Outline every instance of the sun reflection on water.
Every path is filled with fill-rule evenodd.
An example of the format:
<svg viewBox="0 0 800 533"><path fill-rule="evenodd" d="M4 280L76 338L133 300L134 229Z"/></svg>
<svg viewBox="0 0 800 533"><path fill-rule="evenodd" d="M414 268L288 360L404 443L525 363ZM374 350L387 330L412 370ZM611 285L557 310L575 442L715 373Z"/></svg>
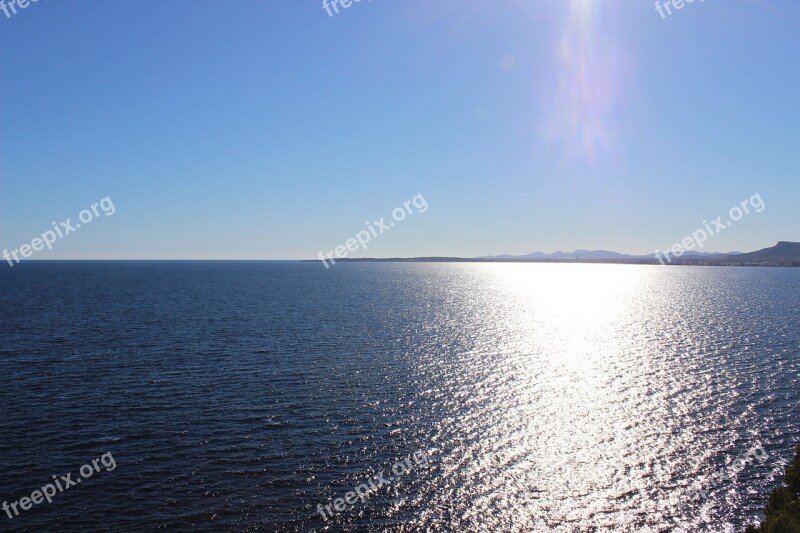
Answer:
<svg viewBox="0 0 800 533"><path fill-rule="evenodd" d="M451 394L444 402L435 442L440 448L442 470L431 488L436 508L449 509L447 527L501 530L547 530L553 528L618 527L624 523L632 530L653 527L680 515L678 495L713 447L719 453L719 444L710 424L687 424L685 417L699 414L721 421L736 394L725 387L725 368L712 376L678 338L700 338L703 324L690 321L705 310L683 306L675 298L687 288L663 270L641 266L562 264L544 265L494 264L474 266L469 289L474 299L467 324L474 323L477 306L483 333L468 352L447 360L427 360L418 370L433 380L444 379ZM677 313L690 320L675 320Z"/></svg>

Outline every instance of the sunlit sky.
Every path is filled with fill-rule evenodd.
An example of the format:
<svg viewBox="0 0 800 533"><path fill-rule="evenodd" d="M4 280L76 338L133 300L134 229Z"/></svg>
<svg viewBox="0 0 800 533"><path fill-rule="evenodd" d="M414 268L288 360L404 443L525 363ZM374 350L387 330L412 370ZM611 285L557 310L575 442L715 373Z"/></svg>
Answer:
<svg viewBox="0 0 800 533"><path fill-rule="evenodd" d="M800 132L799 3L789 0L710 0L688 4L663 20L649 0L364 0L330 17L319 1L97 0L33 2L10 17L0 14L0 249L15 249L109 195L117 210L57 242L52 252L36 252L35 258L156 258L309 259L334 248L419 193L425 196L429 210L409 216L353 256L473 256L589 248L643 254L668 247L758 192L768 207L744 218L706 244L709 251L756 250L781 240L800 241Z"/></svg>

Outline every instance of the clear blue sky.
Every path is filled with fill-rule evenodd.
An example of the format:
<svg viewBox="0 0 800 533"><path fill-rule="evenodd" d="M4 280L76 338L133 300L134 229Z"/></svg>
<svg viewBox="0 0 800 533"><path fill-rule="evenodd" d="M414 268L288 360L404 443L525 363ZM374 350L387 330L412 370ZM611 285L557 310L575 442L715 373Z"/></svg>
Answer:
<svg viewBox="0 0 800 533"><path fill-rule="evenodd" d="M52 252L38 252L34 258L311 258L333 248L418 193L424 194L429 210L412 215L353 256L482 255L591 248L643 254L668 247L756 192L764 198L766 210L746 217L708 243L707 250L755 250L782 240L800 241L800 32L800 4L794 0L698 0L663 20L649 0L364 0L330 18L318 0L169 0L40 0L8 18L0 11L0 246L14 249L108 195L117 210L57 242Z"/></svg>

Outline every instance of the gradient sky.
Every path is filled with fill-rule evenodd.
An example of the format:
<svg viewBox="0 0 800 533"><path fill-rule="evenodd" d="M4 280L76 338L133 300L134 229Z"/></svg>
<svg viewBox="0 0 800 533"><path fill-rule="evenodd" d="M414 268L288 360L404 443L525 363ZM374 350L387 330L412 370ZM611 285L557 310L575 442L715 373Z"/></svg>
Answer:
<svg viewBox="0 0 800 533"><path fill-rule="evenodd" d="M57 242L53 251L35 253L35 258L198 258L279 259L310 258L333 248L417 194L423 194L430 208L407 218L354 256L471 256L589 248L642 254L666 248L757 192L765 199L765 211L747 216L708 242L706 251L755 250L782 240L800 241L800 32L800 3L793 0L698 0L663 20L649 0L364 0L330 18L317 0L169 0L41 0L9 18L0 13L0 248L14 249L108 195L117 210Z"/></svg>

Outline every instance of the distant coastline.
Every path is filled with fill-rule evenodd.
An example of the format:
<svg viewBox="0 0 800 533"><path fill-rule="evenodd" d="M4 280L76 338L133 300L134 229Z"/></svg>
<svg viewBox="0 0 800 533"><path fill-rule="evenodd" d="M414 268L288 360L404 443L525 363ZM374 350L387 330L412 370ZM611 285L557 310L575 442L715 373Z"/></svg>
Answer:
<svg viewBox="0 0 800 533"><path fill-rule="evenodd" d="M534 253L527 256L493 256L469 258L439 256L406 258L335 258L336 262L458 262L481 263L569 263L659 265L665 264L653 254L646 256L636 256L604 251L581 250L571 253L557 252L553 254ZM674 257L665 266L751 266L774 267L800 267L800 243L782 241L771 247L748 253L688 253L681 257Z"/></svg>

